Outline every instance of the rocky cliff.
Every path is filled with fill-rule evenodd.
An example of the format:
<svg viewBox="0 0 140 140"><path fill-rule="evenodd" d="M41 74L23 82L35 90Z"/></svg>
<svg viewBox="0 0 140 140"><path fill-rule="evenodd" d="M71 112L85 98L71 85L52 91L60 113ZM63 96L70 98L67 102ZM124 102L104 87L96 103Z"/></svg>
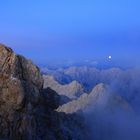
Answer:
<svg viewBox="0 0 140 140"><path fill-rule="evenodd" d="M79 121L79 116L73 115L75 114L69 115L64 114L66 113L59 113L54 111L59 105L59 95L54 91L50 89L43 89L43 79L38 67L33 64L30 60L28 60L22 56L16 54L9 48L3 45L0 45L0 139L17 140L54 140L61 139L65 140L72 139L88 139L88 135L85 128L84 122Z"/></svg>

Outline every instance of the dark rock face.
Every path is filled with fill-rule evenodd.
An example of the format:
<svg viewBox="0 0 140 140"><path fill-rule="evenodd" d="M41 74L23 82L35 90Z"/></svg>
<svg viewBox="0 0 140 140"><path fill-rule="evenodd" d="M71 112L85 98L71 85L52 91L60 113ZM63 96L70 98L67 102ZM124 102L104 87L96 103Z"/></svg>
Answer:
<svg viewBox="0 0 140 140"><path fill-rule="evenodd" d="M31 61L27 60L23 57L21 56L15 55L11 49L1 45L0 48L0 93L1 91L0 98L0 102L4 102L4 106L6 103L10 108L5 108L5 110L10 109L11 107L12 111L14 107L14 109L19 109L23 104L24 99L29 100L32 102L36 102L37 98L38 100L39 93L42 88L43 84L43 80L38 68L34 65L33 65Z"/></svg>
<svg viewBox="0 0 140 140"><path fill-rule="evenodd" d="M34 118L30 113L32 114L33 112L34 107L39 101L40 92L42 89L43 84L43 80L38 68L34 65L33 65L31 61L26 60L25 58L21 56L15 55L11 49L4 46L5 45L0 45L0 136L3 137L17 138L18 139L25 137L29 138L29 133L34 132L35 127L32 127L35 125Z"/></svg>
<svg viewBox="0 0 140 140"><path fill-rule="evenodd" d="M61 139L65 140L70 139L79 139L81 140L88 139L85 129L85 126L80 124L82 123L78 121L80 116L72 115L67 115L64 113L59 113L54 111L59 105L59 96L50 89L43 89L43 79L38 68L30 61L21 56L17 55L9 48L3 45L0 45L0 139L25 140L54 140Z"/></svg>

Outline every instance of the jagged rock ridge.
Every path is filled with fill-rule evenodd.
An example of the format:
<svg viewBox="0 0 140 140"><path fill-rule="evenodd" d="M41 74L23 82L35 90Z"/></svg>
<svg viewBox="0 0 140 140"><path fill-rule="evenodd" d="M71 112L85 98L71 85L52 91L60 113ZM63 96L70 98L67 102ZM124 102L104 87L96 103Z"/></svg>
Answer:
<svg viewBox="0 0 140 140"><path fill-rule="evenodd" d="M97 85L93 88L93 89L90 94L84 93L86 94L81 95L77 100L72 100L74 101L68 102L68 103L61 106L56 110L59 112L71 113L78 112L87 112L99 110L101 109L102 110L115 111L115 109L118 109L126 111L132 111L132 109L130 105L120 96L118 96L114 94L110 94L108 88L108 86L102 83Z"/></svg>
<svg viewBox="0 0 140 140"><path fill-rule="evenodd" d="M83 94L84 94L84 90L81 84L80 84L76 81L72 81L71 83L63 85L59 83L55 80L53 76L48 76L50 75L45 76L44 74L43 78L44 76L44 88L50 87L51 88L57 92L58 94L67 96L67 97L71 99L75 99L79 97Z"/></svg>
<svg viewBox="0 0 140 140"><path fill-rule="evenodd" d="M59 105L59 97L56 92L50 89L43 89L43 78L40 72L38 67L33 64L30 60L28 60L22 56L16 54L9 48L3 45L0 45L0 139L19 140L52 140L61 139L65 140L70 139L88 139L88 133L86 136L86 130L84 125L80 125L79 116L74 115L67 115L64 113L58 113L54 111Z"/></svg>

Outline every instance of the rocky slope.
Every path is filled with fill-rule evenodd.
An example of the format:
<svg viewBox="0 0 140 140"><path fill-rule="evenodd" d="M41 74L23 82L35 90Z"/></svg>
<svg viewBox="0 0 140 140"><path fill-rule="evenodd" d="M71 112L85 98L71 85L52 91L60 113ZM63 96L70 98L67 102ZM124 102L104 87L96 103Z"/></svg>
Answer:
<svg viewBox="0 0 140 140"><path fill-rule="evenodd" d="M90 93L84 93L83 90L82 86L77 82L73 81L72 83L63 85L59 83L55 80L53 76L48 76L50 75L45 76L44 74L44 87L49 87L56 91L61 95L64 95L70 98L71 98L72 101L70 101L70 100L61 105L57 110L59 112L72 113L76 113L81 111L83 112L87 112L91 110L93 111L99 109L99 108L106 109L111 111L111 110L115 111L115 109L126 110L131 110L132 112L132 109L129 104L129 103L125 101L122 97L116 94L113 94L113 91L111 91L109 86L101 83L95 86ZM117 72L120 70L116 69L110 69L109 71L108 69L108 74L112 75L113 72L113 75L115 70ZM77 94L75 93L79 93L78 96L76 96ZM115 79L116 75L114 75L114 77ZM78 85L80 86L75 86ZM79 84L76 84L77 83Z"/></svg>
<svg viewBox="0 0 140 140"><path fill-rule="evenodd" d="M112 80L112 79L117 78L122 76L123 72L121 69L117 68L104 69L102 70L92 67L84 66L74 66L63 69L59 69L51 70L47 69L46 72L47 75L51 75L52 76L60 83L64 84L69 83L75 80L79 82L84 88L87 92L91 92L92 88L96 85L100 83L102 83L111 84Z"/></svg>
<svg viewBox="0 0 140 140"><path fill-rule="evenodd" d="M114 94L110 94L107 85L101 83L94 87L91 93L90 94L86 94L86 93L80 96L77 100L72 100L74 101L68 102L68 103L61 106L56 110L59 112L71 113L78 112L89 112L99 110L110 111L114 111L114 113L117 108L117 110L130 111L131 113L132 109L131 106L122 98L121 97Z"/></svg>
<svg viewBox="0 0 140 140"><path fill-rule="evenodd" d="M112 91L122 97L130 103L133 107L135 111L140 113L140 107L139 109L140 103L140 85L139 87L140 79L140 69L138 68L131 68L123 70L119 68L99 69L93 68L95 67L81 66L73 66L75 67L61 68L62 69L59 68L54 70L50 69L46 71L46 74L53 76L58 82L63 84L67 84L73 81L74 80L78 81L82 86L86 92L86 93L90 93L92 91L93 87L97 85L97 84L104 83L108 85Z"/></svg>
<svg viewBox="0 0 140 140"><path fill-rule="evenodd" d="M72 81L71 83L63 85L59 83L55 80L53 76L48 76L50 75L46 76L44 74L43 78L44 76L44 88L50 87L51 88L56 91L59 95L64 95L71 99L75 99L81 96L84 92L83 87L76 81Z"/></svg>
<svg viewBox="0 0 140 140"><path fill-rule="evenodd" d="M59 105L59 97L56 92L48 88L43 90L43 78L40 72L38 67L33 64L30 60L28 60L22 56L16 54L9 48L3 45L0 45L0 139L17 140L54 140L61 139L65 140L72 139L79 139L81 140L88 139L88 133L83 121L79 121L80 117L74 114L70 115L66 115L65 113L59 113L54 111Z"/></svg>

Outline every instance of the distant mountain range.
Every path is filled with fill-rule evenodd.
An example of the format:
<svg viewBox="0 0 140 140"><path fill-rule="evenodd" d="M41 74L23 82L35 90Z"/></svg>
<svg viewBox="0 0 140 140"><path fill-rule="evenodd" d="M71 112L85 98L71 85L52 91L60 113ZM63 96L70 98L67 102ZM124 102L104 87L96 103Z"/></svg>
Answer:
<svg viewBox="0 0 140 140"><path fill-rule="evenodd" d="M62 98L62 102L64 98L61 97L65 96L67 97L71 100L67 101L65 101L65 104L64 104L57 109L57 111L62 112L68 113L72 113L79 112L79 111L86 112L91 106L92 110L95 110L97 108L97 104L99 105L103 104L102 105L104 109L107 105L109 108L113 108L115 104L118 109L120 105L120 108L128 110L132 110L131 106L124 100L121 96L110 93L109 86L105 84L101 83L95 86L90 93L84 93L83 87L78 82L74 81L69 84L62 85L55 80L52 76L43 76L44 78L44 88L50 88L56 91L59 95L64 95L60 97Z"/></svg>
<svg viewBox="0 0 140 140"><path fill-rule="evenodd" d="M140 87L138 83L140 83L140 70L138 69L128 69L124 70L119 68L101 69L98 69L94 67L80 66L81 67L73 66L72 67L66 68L61 68L53 70L49 69L43 70L46 76L47 75L53 76L56 81L63 85L68 84L69 84L73 81L77 81L81 86L84 90L85 93L90 93L95 86L101 83L107 84L110 88L110 90L116 94L123 97L126 100L133 106L135 110L140 111L138 104L140 104Z"/></svg>
<svg viewBox="0 0 140 140"><path fill-rule="evenodd" d="M45 76L44 74L43 79L44 77L44 88L48 88L49 87L54 90L58 93L60 94L58 95L62 95L66 96L71 99L75 99L79 97L83 94L84 94L84 90L81 84L80 84L76 81L72 81L72 82L68 84L62 85L55 80L53 76Z"/></svg>
<svg viewBox="0 0 140 140"><path fill-rule="evenodd" d="M118 109L126 111L132 111L132 109L128 102L125 101L122 97L109 93L109 91L107 85L101 83L94 87L90 94L86 94L86 93L81 95L79 98L61 106L56 110L60 112L73 113L82 111L83 112L90 112L95 111L99 109L103 111L105 111L106 110L115 112L115 109Z"/></svg>
<svg viewBox="0 0 140 140"><path fill-rule="evenodd" d="M85 118L86 123L90 128L89 132L92 134L91 139L100 140L104 139L111 140L125 140L123 139L133 140L132 137L135 136L135 140L139 140L140 136L138 132L138 128L140 128L140 124L138 123L140 120L139 114L140 112L140 85L139 87L140 79L140 69L126 69L116 68L102 69L98 69L94 67L82 66L74 66L66 68L48 69L44 72L44 87L49 87L57 91L58 95L64 95L71 100L66 100L55 110L58 112L62 112L68 114L79 114ZM77 91L80 92L77 97Z"/></svg>

